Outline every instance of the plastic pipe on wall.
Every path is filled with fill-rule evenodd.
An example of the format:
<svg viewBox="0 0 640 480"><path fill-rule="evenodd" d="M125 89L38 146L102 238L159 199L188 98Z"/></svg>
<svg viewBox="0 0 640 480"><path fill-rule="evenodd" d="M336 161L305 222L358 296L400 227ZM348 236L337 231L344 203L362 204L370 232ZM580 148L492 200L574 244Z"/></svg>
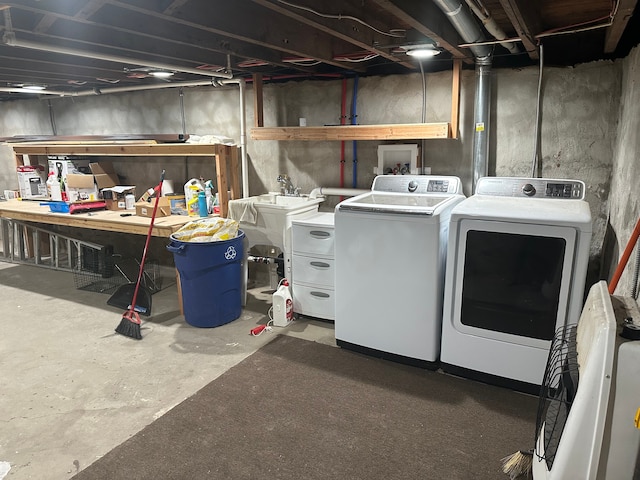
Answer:
<svg viewBox="0 0 640 480"><path fill-rule="evenodd" d="M363 193L369 192L371 190L359 189L342 188L324 187L317 187L312 190L309 195L310 198L314 199L320 196L354 196L359 195Z"/></svg>

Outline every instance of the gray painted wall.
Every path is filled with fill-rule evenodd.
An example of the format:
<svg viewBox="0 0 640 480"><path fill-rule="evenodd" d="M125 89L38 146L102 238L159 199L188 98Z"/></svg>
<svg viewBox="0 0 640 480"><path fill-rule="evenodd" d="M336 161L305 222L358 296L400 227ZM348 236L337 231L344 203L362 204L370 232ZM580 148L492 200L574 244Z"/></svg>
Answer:
<svg viewBox="0 0 640 480"><path fill-rule="evenodd" d="M542 173L545 177L582 179L587 185L587 200L591 207L594 222L591 275L597 277L600 264L599 257L607 230L612 173L617 189L635 197L637 218L637 192L633 191L628 171L638 167L629 144L637 141L638 112L630 106L639 99L633 89L639 57L638 48L624 61L591 63L571 68L545 68L541 135ZM91 97L50 99L57 134L182 133L182 121L179 90L165 90ZM516 70L494 70L490 143L489 174L507 176L530 176L534 147L535 110L538 69L534 67ZM334 187L339 185L340 142L301 142L253 141L248 137L250 194L257 194L278 189L276 178L279 173L288 173L305 194L317 186ZM341 79L264 85L265 126L295 126L303 116L309 126L340 123ZM422 120L422 79L420 74L360 78L357 106L357 124L416 123ZM238 87L221 87L184 88L185 131L192 134L220 134L240 141ZM452 174L462 178L467 196L471 193L474 72L466 69L462 75L460 140L428 140L423 142L425 163L436 174ZM179 159L117 159L116 170L142 191L156 182L157 171L164 167L177 186L192 176L214 177L214 172L202 162ZM47 100L6 102L0 112L0 136L53 133ZM426 76L426 122L449 122L451 99L451 72L442 72ZM357 143L358 188L369 188L377 165L377 141ZM9 148L3 145L0 149L0 189L16 187L13 159ZM634 214L633 210L620 219L612 219L612 227L623 238L629 237L625 226ZM346 142L345 185L352 186L352 142ZM250 84L246 93L247 127L254 125L253 94ZM348 115L350 111L353 80L348 80ZM321 209L330 210L338 199L330 198Z"/></svg>

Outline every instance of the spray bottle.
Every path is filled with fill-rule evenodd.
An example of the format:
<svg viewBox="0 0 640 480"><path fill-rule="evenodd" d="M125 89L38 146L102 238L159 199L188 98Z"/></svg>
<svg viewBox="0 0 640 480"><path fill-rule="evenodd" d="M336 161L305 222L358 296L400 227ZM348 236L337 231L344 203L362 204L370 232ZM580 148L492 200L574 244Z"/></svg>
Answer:
<svg viewBox="0 0 640 480"><path fill-rule="evenodd" d="M286 327L293 319L293 309L292 298L289 287L289 283L285 277L280 283L277 289L272 296L273 320L273 326Z"/></svg>

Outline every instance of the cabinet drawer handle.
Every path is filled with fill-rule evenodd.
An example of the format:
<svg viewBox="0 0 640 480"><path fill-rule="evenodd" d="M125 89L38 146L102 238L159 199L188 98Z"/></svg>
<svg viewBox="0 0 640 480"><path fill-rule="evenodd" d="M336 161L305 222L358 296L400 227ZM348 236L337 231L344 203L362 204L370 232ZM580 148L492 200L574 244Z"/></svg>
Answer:
<svg viewBox="0 0 640 480"><path fill-rule="evenodd" d="M312 237L321 239L325 239L329 237L330 237L331 234L330 233L325 231L314 230L309 232Z"/></svg>
<svg viewBox="0 0 640 480"><path fill-rule="evenodd" d="M323 262L316 261L312 261L311 260L310 265L317 268L323 268L325 269L330 267L330 264Z"/></svg>
<svg viewBox="0 0 640 480"><path fill-rule="evenodd" d="M328 294L323 292L311 291L310 294L311 295L315 297L322 298L328 298L331 296Z"/></svg>

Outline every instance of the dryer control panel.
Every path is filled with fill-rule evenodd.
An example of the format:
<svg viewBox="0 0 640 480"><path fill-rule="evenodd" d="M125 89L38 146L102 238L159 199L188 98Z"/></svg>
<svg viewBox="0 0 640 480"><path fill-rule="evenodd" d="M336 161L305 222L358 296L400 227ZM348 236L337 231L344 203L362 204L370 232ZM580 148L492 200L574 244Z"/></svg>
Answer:
<svg viewBox="0 0 640 480"><path fill-rule="evenodd" d="M577 180L536 178L494 177L484 177L478 180L475 195L481 195L532 198L545 198L562 199L583 200L585 193L585 186L584 182Z"/></svg>
<svg viewBox="0 0 640 480"><path fill-rule="evenodd" d="M372 187L372 191L403 193L428 194L437 193L462 194L462 186L459 177L447 176L423 175L381 175L374 178Z"/></svg>

